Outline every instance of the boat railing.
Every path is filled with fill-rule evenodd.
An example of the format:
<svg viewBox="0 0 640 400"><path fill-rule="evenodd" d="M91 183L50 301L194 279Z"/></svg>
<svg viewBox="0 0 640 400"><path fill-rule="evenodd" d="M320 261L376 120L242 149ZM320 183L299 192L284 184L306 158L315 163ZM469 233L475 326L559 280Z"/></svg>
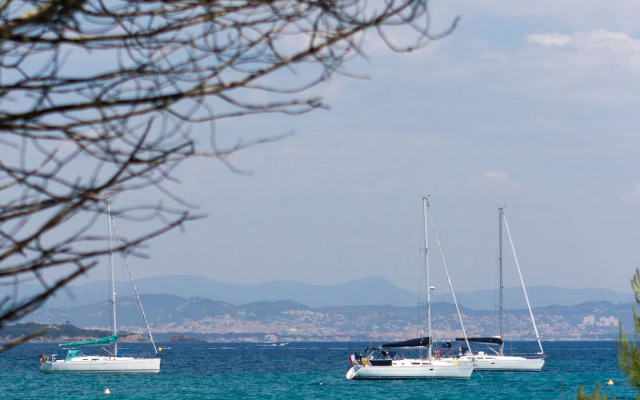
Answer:
<svg viewBox="0 0 640 400"><path fill-rule="evenodd" d="M545 353L537 352L512 352L506 353L506 351L504 355L511 356L516 356L532 358L545 358L546 354Z"/></svg>

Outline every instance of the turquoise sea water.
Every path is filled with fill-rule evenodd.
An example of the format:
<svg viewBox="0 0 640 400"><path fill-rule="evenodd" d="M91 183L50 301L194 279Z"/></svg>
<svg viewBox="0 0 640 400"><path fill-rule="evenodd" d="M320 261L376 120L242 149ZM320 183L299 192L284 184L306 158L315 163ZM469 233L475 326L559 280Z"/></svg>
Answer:
<svg viewBox="0 0 640 400"><path fill-rule="evenodd" d="M377 381L347 381L344 376L349 367L348 356L372 343L304 343L292 342L283 347L258 344L184 343L159 344L169 348L161 353L163 359L160 374L43 374L39 372L38 354L60 352L54 344L25 344L0 355L0 399L93 399L98 398L123 399L391 399L574 399L578 385L583 385L590 391L598 382L610 398L633 399L636 393L634 389L626 385L624 376L618 369L614 342L543 342L548 361L539 373L474 373L470 380L454 381L445 380ZM535 343L519 342L512 345L515 350L535 351ZM613 387L605 384L610 378L614 381ZM112 395L102 394L107 387Z"/></svg>

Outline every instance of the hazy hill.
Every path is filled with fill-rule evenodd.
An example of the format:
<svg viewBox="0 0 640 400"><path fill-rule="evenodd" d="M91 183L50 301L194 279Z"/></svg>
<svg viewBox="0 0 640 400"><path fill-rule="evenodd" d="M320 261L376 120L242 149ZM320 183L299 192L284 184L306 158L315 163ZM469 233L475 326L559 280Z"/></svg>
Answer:
<svg viewBox="0 0 640 400"><path fill-rule="evenodd" d="M399 306L380 306L371 305L367 306L351 306L329 307L318 307L317 310L324 313L339 314L349 318L354 318L363 315L373 314L388 315L403 314L408 315L417 313L419 309L416 305L407 307ZM432 311L434 314L447 315L453 315L457 314L454 304L447 302L434 302L432 305ZM463 315L467 315L475 317L482 317L495 315L494 311L480 310L476 310L461 306L460 311ZM423 305L421 313L426 316Z"/></svg>
<svg viewBox="0 0 640 400"><path fill-rule="evenodd" d="M282 319L284 311L291 311L310 310L310 307L292 301L256 302L238 306L229 303L198 297L186 298L170 295L140 295L150 325L172 325L184 323L188 321L199 321L227 316L243 320L256 320L261 321L278 317ZM98 326L107 326L110 322L108 302L101 302L88 305L73 307L58 307L44 306L27 316L24 320L44 323L70 323L81 327ZM135 297L125 297L116 302L116 311L119 326L130 326L143 327L144 322Z"/></svg>
<svg viewBox="0 0 640 400"><path fill-rule="evenodd" d="M166 294L188 298L193 297L202 297L235 304L244 304L263 301L291 300L311 306L368 305L373 304L390 304L404 306L415 305L418 301L417 295L393 285L382 278L366 278L334 285L314 285L296 282L272 282L256 284L245 284L225 283L197 276L185 275L172 275L135 280L140 294ZM60 292L47 303L52 306L61 306L84 305L105 301L108 295L108 285L104 280L80 285L73 285L68 287L73 299L65 292ZM117 282L116 289L118 296L133 295L130 282ZM34 292L39 286L32 284L23 284L20 288L20 293L24 296ZM0 288L0 294L10 289ZM361 296L366 291L368 296Z"/></svg>
<svg viewBox="0 0 640 400"><path fill-rule="evenodd" d="M0 342L9 341L38 331L42 329L47 329L44 333L31 340L32 342L45 341L55 341L59 342L89 340L96 339L108 336L112 333L106 330L94 329L83 329L70 324L52 325L30 322L32 323L21 323L5 326L0 333ZM119 340L125 341L138 341L145 339L139 335L126 332L119 332L118 335Z"/></svg>
<svg viewBox="0 0 640 400"><path fill-rule="evenodd" d="M360 318L364 315L393 316L398 318L418 321L425 318L424 307L410 306L349 306L311 307L292 301L260 301L237 306L228 303L199 297L185 298L169 295L142 295L141 297L148 320L152 326L177 325L190 321L210 320L227 316L242 321L266 321L291 319L295 312L308 311L329 315L340 315L349 319ZM108 326L110 319L107 302L75 307L42 307L26 317L25 320L51 324L67 322L80 327ZM117 302L118 326L144 327L136 297L126 297ZM456 313L455 307L452 303L437 302L432 305L433 315L452 315ZM491 311L476 310L460 307L463 314L475 317L482 317L495 314Z"/></svg>
<svg viewBox="0 0 640 400"><path fill-rule="evenodd" d="M197 297L185 299L186 298L170 295L141 295L146 315L150 324L154 325L163 324L168 324L190 320L198 321L206 318L222 315L237 315L237 307L228 303ZM45 323L68 322L79 327L108 326L110 320L109 307L107 301L74 307L44 306L27 316L24 320ZM116 305L117 320L119 326L145 326L137 301L134 297L118 298Z"/></svg>
<svg viewBox="0 0 640 400"><path fill-rule="evenodd" d="M255 302L288 300L314 307L381 305L404 306L415 306L420 300L420 296L398 287L382 278L366 278L334 285L314 285L296 282L272 282L256 284L243 284L225 283L197 276L183 275L170 275L136 280L136 284L141 294L164 294L186 298L199 297L234 304L246 304ZM537 307L556 305L569 306L592 301L608 301L616 303L633 301L633 295L629 293L620 293L605 289L569 289L552 286L533 286L527 289L532 306ZM108 286L105 281L69 286L73 299L65 292L60 292L46 304L59 307L87 305L106 301L108 294ZM460 304L475 309L493 310L497 308L498 297L497 292L492 290L479 290L468 293L456 293ZM521 288L505 288L505 309L518 309L527 308ZM115 290L120 297L133 295L130 282L118 282ZM23 296L34 292L37 286L33 284L23 284L20 288L20 292ZM447 292L433 296L434 301L451 302L451 295ZM0 295L7 291L9 287L0 288ZM170 298L166 298L169 307L172 303Z"/></svg>
<svg viewBox="0 0 640 400"><path fill-rule="evenodd" d="M293 301L283 300L278 301L263 301L246 304L240 307L243 310L251 316L254 316L259 319L262 319L281 315L285 311L291 311L310 310L310 307Z"/></svg>
<svg viewBox="0 0 640 400"><path fill-rule="evenodd" d="M594 301L606 301L614 303L628 303L634 301L633 293L621 293L606 289L596 288L570 289L553 286L532 286L526 288L532 307L543 307L555 305L566 306L571 306ZM493 290L480 290L467 293L457 293L456 296L460 304L476 309L490 310L497 309L499 300L498 292ZM509 287L504 289L504 305L506 309L527 309L525 298L521 287ZM452 302L450 294L433 296L435 300Z"/></svg>
<svg viewBox="0 0 640 400"><path fill-rule="evenodd" d="M188 332L205 336L194 336L201 339L214 340L244 340L251 338L260 340L274 334L280 337L296 337L302 340L312 340L330 337L339 340L370 338L372 333L398 339L416 334L424 329L426 317L425 307L379 306L345 306L311 307L292 301L264 301L238 305L200 297L186 298L168 295L143 295L142 299L149 322L156 333L163 333L157 338L167 338L173 335ZM570 306L557 306L535 307L533 311L543 339L617 338L619 319L627 330L633 326L631 303L615 304L605 301L599 301ZM107 327L110 321L105 302L82 306L66 308L44 306L28 316L24 320L50 324L69 323L83 327ZM494 310L477 310L461 306L461 312L470 335L491 335L497 333L497 319ZM528 309L505 311L506 331L511 338L530 339L534 337ZM124 297L117 304L118 324L120 329L135 331L144 326L135 297ZM436 302L432 306L433 324L436 329L452 332L460 328L454 305L450 303Z"/></svg>

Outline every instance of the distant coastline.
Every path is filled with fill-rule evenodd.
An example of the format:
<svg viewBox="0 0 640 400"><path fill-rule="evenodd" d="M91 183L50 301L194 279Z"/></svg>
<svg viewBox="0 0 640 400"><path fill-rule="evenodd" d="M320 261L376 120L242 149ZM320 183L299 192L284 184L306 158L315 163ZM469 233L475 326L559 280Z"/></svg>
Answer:
<svg viewBox="0 0 640 400"><path fill-rule="evenodd" d="M112 333L106 330L79 328L70 324L52 324L54 325L35 323L19 323L4 327L0 332L0 342L7 343L43 329L47 330L43 334L33 338L28 342L41 343L60 343L81 341L97 339L108 336ZM148 339L139 334L127 332L120 332L118 335L118 342L135 343L147 341Z"/></svg>
<svg viewBox="0 0 640 400"><path fill-rule="evenodd" d="M426 310L418 295L403 290L380 278L366 278L338 285L319 286L290 282L275 282L252 285L228 284L193 276L176 275L143 279L137 282L155 340L166 341L174 336L185 335L208 342L247 342L266 343L304 341L310 342L387 341L402 340L425 331ZM624 332L633 329L632 295L599 289L588 290L568 289L546 286L532 286L529 293L537 328L542 339L552 341L615 340L619 337L618 327L621 323ZM50 332L33 340L40 342L66 342L106 336L109 322L104 313L105 306L99 282L72 287L75 299L67 299L65 295L55 297L21 320L51 326ZM460 293L457 297L468 336L497 335L498 329L495 293L491 291L479 291L471 293ZM124 286L115 288L120 295L117 305L119 340L125 342L144 341L145 326L139 315L137 299L126 292L131 289ZM517 298L523 297L520 290L507 288L504 294L512 308L505 309L505 339L515 341L532 340L535 336L528 310L518 308ZM455 305L434 295L432 303L433 336L439 338L458 337L462 335L457 319ZM0 340L21 337L5 325L0 332ZM62 328L67 324L98 332L74 331Z"/></svg>
<svg viewBox="0 0 640 400"><path fill-rule="evenodd" d="M252 333L209 336L205 334L196 332L162 332L154 334L156 341L167 343L264 343L287 342L379 342L395 340L397 336L379 336L374 339L366 337L334 336L330 337L312 336L298 336L292 335L285 337L277 337L273 335ZM106 330L86 329L76 327L70 324L52 325L33 323L21 323L5 327L0 335L0 343L7 343L44 328L48 330L45 334L28 341L32 343L61 343L96 339L100 337L108 336L110 332ZM609 342L617 340L609 337L599 338L569 338L561 338L541 339L545 342ZM122 332L118 334L120 343L136 343L145 342L150 339L136 333ZM533 342L533 339L514 338L513 342Z"/></svg>

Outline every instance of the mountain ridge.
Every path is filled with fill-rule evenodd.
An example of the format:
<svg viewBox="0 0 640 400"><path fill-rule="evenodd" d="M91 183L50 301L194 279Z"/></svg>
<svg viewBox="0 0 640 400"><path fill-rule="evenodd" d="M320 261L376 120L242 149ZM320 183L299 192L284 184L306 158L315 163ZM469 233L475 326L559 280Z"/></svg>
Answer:
<svg viewBox="0 0 640 400"><path fill-rule="evenodd" d="M355 306L311 307L292 301L263 301L237 305L201 297L182 298L176 295L141 295L147 318L154 332L166 334L199 333L205 335L199 339L214 340L219 337L228 340L266 340L268 335L291 340L310 340L323 339L348 340L381 337L396 339L411 337L425 330L426 306ZM556 306L534 307L533 312L543 338L555 340L592 338L617 338L619 321L626 330L633 326L632 303L613 304L607 301L595 301L572 306ZM45 306L28 315L24 321L52 324L67 324L93 329L105 329L110 322L106 301L89 305L67 308ZM460 310L469 335L495 335L497 327L497 314L493 311L471 309L460 305ZM458 337L460 328L455 305L444 302L433 302L432 307L433 326L439 336ZM144 323L135 297L123 297L117 302L118 330L143 333ZM505 310L506 333L515 340L535 338L528 309Z"/></svg>
<svg viewBox="0 0 640 400"><path fill-rule="evenodd" d="M380 277L369 277L332 285L318 285L289 281L277 281L254 284L227 283L195 275L166 275L157 277L137 279L136 286L141 294L164 294L187 298L200 297L236 304L247 304L252 302L290 300L312 307L383 305L400 306L414 306L424 299L417 294L394 285ZM592 301L609 301L613 303L633 302L633 294L616 292L611 290L598 288L570 289L554 286L535 285L527 288L532 307L539 307L555 305L570 306ZM66 307L85 305L107 300L108 286L105 281L96 281L78 285L70 285L47 302L47 306ZM455 294L461 305L476 309L493 310L497 308L497 292L493 290L476 290L471 292ZM521 287L507 287L504 291L504 304L506 309L516 309L527 308ZM130 282L116 282L116 291L119 296L132 294ZM23 284L20 288L20 293L25 296L35 292L39 286L35 284ZM431 296L434 301L451 302L451 294L445 293ZM0 287L0 296L4 294Z"/></svg>

